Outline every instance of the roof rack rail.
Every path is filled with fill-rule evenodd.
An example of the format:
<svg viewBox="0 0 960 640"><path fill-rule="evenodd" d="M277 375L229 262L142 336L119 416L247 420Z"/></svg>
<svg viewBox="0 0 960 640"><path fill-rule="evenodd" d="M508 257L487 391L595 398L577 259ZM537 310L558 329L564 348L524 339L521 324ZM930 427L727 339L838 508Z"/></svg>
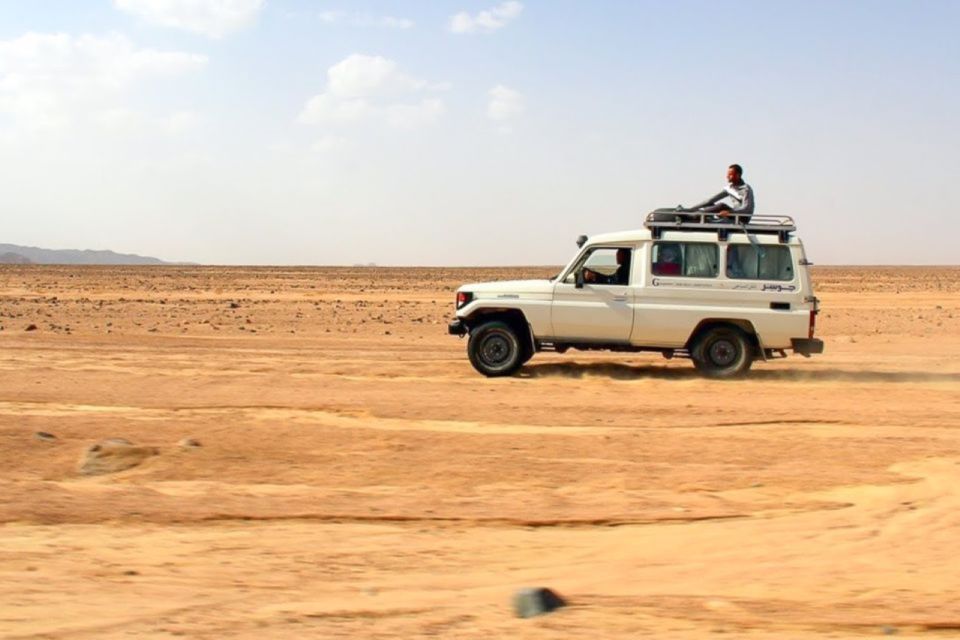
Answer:
<svg viewBox="0 0 960 640"><path fill-rule="evenodd" d="M720 241L726 241L730 233L759 234L776 234L782 244L789 241L790 234L796 231L796 226L792 217L784 215L752 215L747 223L739 223L735 221L736 214L732 214L730 218L722 218L713 213L697 210L673 209L668 208L655 210L646 216L644 226L650 229L654 238L659 240L664 230L683 231L716 231Z"/></svg>

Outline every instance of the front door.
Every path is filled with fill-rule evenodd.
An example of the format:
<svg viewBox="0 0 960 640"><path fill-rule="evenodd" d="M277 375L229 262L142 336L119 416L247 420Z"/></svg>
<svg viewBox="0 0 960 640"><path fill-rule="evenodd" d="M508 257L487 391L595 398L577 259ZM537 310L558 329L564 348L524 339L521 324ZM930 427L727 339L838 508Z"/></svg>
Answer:
<svg viewBox="0 0 960 640"><path fill-rule="evenodd" d="M565 279L555 284L552 308L552 321L554 337L558 342L569 342L628 343L633 325L633 313L631 279L632 249L619 247L598 247L589 251Z"/></svg>

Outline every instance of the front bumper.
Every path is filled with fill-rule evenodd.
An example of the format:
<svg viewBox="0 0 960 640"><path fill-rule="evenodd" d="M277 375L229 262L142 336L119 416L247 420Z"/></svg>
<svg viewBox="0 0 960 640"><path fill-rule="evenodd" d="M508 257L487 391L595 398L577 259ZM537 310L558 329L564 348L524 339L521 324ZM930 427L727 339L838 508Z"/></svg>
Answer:
<svg viewBox="0 0 960 640"><path fill-rule="evenodd" d="M822 340L813 338L806 339L804 338L791 338L791 344L793 351L807 357L816 354L822 354L824 350L824 344Z"/></svg>
<svg viewBox="0 0 960 640"><path fill-rule="evenodd" d="M462 337L468 333L468 330L465 324L459 319L455 319L448 324L448 333L451 335L457 335Z"/></svg>

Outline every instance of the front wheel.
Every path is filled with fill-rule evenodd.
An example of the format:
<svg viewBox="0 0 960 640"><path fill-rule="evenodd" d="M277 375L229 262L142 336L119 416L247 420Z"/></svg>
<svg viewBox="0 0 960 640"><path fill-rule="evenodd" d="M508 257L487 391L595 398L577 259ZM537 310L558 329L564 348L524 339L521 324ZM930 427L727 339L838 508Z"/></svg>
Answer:
<svg viewBox="0 0 960 640"><path fill-rule="evenodd" d="M471 330L467 348L470 361L477 371L489 377L504 376L512 374L521 366L523 359L521 343L513 328L504 322L496 321L490 321Z"/></svg>
<svg viewBox="0 0 960 640"><path fill-rule="evenodd" d="M741 330L731 327L725 326L708 329L697 341L691 353L692 358L697 369L704 375L711 378L732 378L743 374L748 371L752 363L752 350L748 339Z"/></svg>

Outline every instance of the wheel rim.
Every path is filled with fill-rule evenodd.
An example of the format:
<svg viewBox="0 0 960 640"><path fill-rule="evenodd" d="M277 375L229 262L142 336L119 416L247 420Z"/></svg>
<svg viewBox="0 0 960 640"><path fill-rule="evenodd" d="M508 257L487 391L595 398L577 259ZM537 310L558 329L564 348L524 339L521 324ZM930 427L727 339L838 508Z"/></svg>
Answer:
<svg viewBox="0 0 960 640"><path fill-rule="evenodd" d="M726 339L718 339L710 344L708 351L709 357L712 363L719 367L727 367L733 364L738 358L738 346L731 341Z"/></svg>
<svg viewBox="0 0 960 640"><path fill-rule="evenodd" d="M480 346L479 353L480 358L485 365L489 367L496 368L501 367L509 361L512 351L512 345L510 340L504 333L494 332L489 335L485 336Z"/></svg>

